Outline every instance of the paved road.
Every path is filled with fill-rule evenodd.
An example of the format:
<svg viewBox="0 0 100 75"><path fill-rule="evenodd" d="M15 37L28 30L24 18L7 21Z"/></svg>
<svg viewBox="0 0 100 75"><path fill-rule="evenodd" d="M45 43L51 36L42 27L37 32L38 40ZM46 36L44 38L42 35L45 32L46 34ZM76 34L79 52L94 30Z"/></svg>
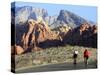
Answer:
<svg viewBox="0 0 100 75"><path fill-rule="evenodd" d="M95 69L96 67L97 66L93 64L89 64L87 65L89 66L85 67L84 63L78 63L76 66L71 63L62 63L58 64L55 64L42 66L34 67L36 68L32 67L21 69L16 71L17 73L21 73L34 72L40 72L49 71L53 71L66 70L71 70L84 69Z"/></svg>

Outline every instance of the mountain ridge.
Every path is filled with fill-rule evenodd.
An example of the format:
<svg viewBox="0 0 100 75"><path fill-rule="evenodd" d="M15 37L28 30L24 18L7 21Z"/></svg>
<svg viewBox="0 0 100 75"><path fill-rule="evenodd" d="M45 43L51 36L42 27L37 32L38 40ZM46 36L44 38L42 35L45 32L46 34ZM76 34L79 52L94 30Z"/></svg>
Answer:
<svg viewBox="0 0 100 75"><path fill-rule="evenodd" d="M74 13L67 10L61 10L59 11L59 15L50 16L48 15L48 11L46 9L42 8L37 8L30 6L25 6L21 7L11 8L12 13L16 14L15 15L15 24L18 25L16 24L21 25L23 25L28 19L32 19L36 20L39 18L37 17L42 17L43 20L48 23L50 27L54 28L58 26L62 26L60 25L65 24L71 26L73 28L74 28L85 22L87 22L94 23L92 21L88 21L85 19ZM14 11L15 8L15 13Z"/></svg>

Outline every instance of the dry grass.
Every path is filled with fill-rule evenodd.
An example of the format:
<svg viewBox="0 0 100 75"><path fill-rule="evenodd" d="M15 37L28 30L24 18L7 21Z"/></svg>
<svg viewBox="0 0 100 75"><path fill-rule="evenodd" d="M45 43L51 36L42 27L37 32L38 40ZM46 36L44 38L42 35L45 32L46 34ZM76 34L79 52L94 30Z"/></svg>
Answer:
<svg viewBox="0 0 100 75"><path fill-rule="evenodd" d="M78 50L79 51L78 62L83 62L84 59L83 56L84 49L86 49L90 50L91 54L91 57L89 58L89 62L94 61L92 62L96 62L97 58L97 49L93 48L89 48L85 47L74 46L66 45L67 46L59 47L53 47L39 51L33 51L33 52L20 55L16 55L15 58L15 60L16 68L20 68L24 67L33 66L45 65L57 63L65 63L63 62L73 63L73 59L72 58L73 54L72 54L74 50Z"/></svg>

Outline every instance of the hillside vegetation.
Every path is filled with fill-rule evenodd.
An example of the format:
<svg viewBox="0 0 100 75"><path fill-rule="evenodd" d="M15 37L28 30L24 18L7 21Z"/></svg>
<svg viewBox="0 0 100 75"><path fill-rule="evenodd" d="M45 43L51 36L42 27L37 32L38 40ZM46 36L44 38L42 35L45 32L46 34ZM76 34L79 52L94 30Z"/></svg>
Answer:
<svg viewBox="0 0 100 75"><path fill-rule="evenodd" d="M83 60L84 62L83 53L84 49L88 49L91 53L91 55L89 59L89 64L91 64L91 62L95 62L91 65L96 65L97 63L96 64L97 56L97 52L96 54L97 50L98 49L93 48L89 48L85 47L74 46L66 45L67 46L57 47L53 47L39 51L33 51L33 52L20 55L16 55L15 57L15 61L16 69L27 67L32 66L36 67L37 66L46 65L58 63L65 63L63 62L69 63L73 63L73 57L72 59L73 53L74 50L78 50L79 51L78 62L79 64L80 62L84 63Z"/></svg>

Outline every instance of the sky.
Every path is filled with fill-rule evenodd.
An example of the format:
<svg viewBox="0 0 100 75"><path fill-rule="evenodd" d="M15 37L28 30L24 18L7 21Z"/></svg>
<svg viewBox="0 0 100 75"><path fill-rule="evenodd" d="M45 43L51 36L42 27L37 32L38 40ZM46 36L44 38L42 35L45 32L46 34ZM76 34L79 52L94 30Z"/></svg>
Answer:
<svg viewBox="0 0 100 75"><path fill-rule="evenodd" d="M87 20L92 21L96 23L97 23L97 7L95 6L85 6L75 5L61 4L54 4L44 3L40 3L26 2L16 2L16 6L20 7L25 6L32 6L38 8L43 8L47 10L48 11L48 15L51 16L58 15L61 9L62 10L67 10L76 14L82 17Z"/></svg>

